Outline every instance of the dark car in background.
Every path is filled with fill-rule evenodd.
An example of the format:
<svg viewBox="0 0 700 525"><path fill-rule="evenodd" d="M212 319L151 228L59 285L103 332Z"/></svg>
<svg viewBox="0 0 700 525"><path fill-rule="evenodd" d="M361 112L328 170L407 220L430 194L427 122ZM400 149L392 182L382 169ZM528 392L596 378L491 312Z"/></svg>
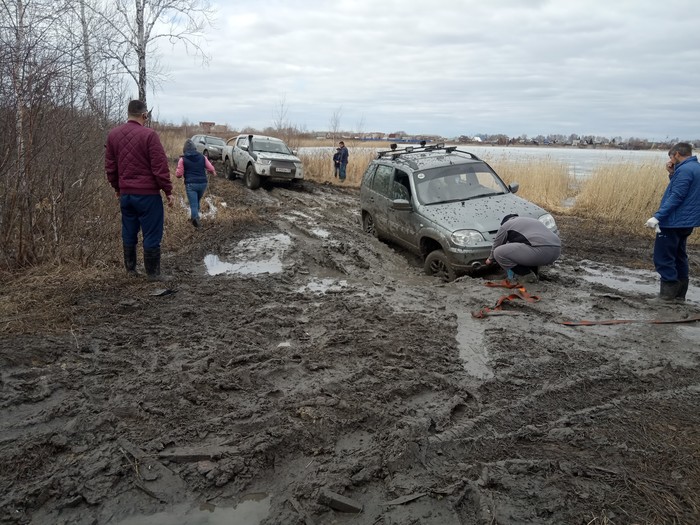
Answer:
<svg viewBox="0 0 700 525"><path fill-rule="evenodd" d="M194 135L191 139L193 142L197 151L212 160L220 160L222 157L222 152L226 142L222 139L217 137L206 135Z"/></svg>

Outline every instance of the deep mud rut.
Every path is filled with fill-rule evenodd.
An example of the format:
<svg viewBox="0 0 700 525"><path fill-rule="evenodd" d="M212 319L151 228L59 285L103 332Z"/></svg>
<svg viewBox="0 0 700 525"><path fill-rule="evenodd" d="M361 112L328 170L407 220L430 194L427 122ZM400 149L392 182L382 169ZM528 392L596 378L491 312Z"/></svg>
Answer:
<svg viewBox="0 0 700 525"><path fill-rule="evenodd" d="M418 259L364 234L360 229L356 190L307 184L305 191L284 187L243 193L243 198L266 219L256 229L224 228L206 221L189 251L165 257L162 267L174 276L171 295L149 295L164 285L126 279L116 267L114 282L74 298L71 331L0 337L0 521L10 523L65 524L477 524L700 523L700 323L565 327L560 320L679 319L700 314L697 278L685 305L659 307L647 302L657 288L651 267L651 239L606 238L581 221L559 216L565 254L529 292L542 298L534 304L516 301L505 308L515 314L473 319L470 312L492 305L506 290L484 286L489 275L444 284L423 274ZM212 191L225 195L231 181L217 180ZM695 249L692 272L699 274Z"/></svg>

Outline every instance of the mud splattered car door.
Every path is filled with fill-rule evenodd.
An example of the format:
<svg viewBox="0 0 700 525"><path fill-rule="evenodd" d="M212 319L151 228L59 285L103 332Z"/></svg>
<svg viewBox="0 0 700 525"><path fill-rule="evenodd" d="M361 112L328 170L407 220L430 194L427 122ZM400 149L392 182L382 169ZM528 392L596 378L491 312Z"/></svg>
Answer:
<svg viewBox="0 0 700 525"><path fill-rule="evenodd" d="M420 253L417 238L417 232L420 227L412 203L413 199L408 174L396 168L392 177L391 186L390 202L387 211L387 221L391 237L398 243L403 245L416 253Z"/></svg>
<svg viewBox="0 0 700 525"><path fill-rule="evenodd" d="M387 219L388 206L390 205L389 192L390 185L393 172L393 167L381 164L370 164L364 176L361 184L360 199L362 214L363 228L366 232L375 234L379 237L387 236L388 232Z"/></svg>

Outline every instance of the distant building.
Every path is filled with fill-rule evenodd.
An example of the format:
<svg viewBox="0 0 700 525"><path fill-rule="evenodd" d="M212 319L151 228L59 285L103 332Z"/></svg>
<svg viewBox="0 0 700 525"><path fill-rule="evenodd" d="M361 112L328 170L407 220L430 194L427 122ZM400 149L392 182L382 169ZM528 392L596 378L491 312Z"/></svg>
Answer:
<svg viewBox="0 0 700 525"><path fill-rule="evenodd" d="M216 125L215 122L204 122L200 121L199 124L200 128L202 129L204 133L210 133L213 127Z"/></svg>

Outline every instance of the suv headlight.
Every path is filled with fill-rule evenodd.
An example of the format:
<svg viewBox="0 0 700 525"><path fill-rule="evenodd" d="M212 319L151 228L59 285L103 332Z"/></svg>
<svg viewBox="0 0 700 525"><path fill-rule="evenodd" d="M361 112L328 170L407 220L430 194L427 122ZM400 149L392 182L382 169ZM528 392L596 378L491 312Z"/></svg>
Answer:
<svg viewBox="0 0 700 525"><path fill-rule="evenodd" d="M547 214L541 216L537 219L541 222L550 230L552 231L556 231L557 229L556 223L552 215L547 213Z"/></svg>
<svg viewBox="0 0 700 525"><path fill-rule="evenodd" d="M272 161L268 159L260 159L260 157L257 161L259 164L264 165L270 165Z"/></svg>
<svg viewBox="0 0 700 525"><path fill-rule="evenodd" d="M468 246L475 245L481 242L484 242L485 240L481 233L475 230L459 230L452 233L451 238L453 243L459 246Z"/></svg>

